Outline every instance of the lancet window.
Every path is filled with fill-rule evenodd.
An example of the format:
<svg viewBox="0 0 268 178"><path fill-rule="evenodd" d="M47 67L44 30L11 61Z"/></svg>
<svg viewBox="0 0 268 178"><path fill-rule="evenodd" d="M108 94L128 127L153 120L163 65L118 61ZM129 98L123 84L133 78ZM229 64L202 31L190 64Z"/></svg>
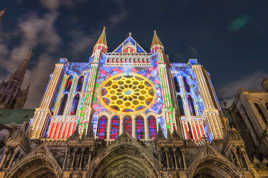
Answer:
<svg viewBox="0 0 268 178"><path fill-rule="evenodd" d="M190 87L187 81L186 77L183 77L184 89L185 87L186 92L190 92Z"/></svg>
<svg viewBox="0 0 268 178"><path fill-rule="evenodd" d="M65 87L65 91L69 92L71 88L72 84L72 76L70 76L67 81Z"/></svg>
<svg viewBox="0 0 268 178"><path fill-rule="evenodd" d="M76 94L73 100L71 112L71 115L76 115L77 110L79 102L80 97L79 94Z"/></svg>
<svg viewBox="0 0 268 178"><path fill-rule="evenodd" d="M107 128L107 120L108 120L106 116L101 116L99 119L98 124L97 135L99 139L106 139L106 135L107 131L106 132Z"/></svg>
<svg viewBox="0 0 268 178"><path fill-rule="evenodd" d="M149 138L152 139L156 137L157 135L157 124L156 126L157 122L156 124L156 118L153 116L149 116L148 119L149 133Z"/></svg>
<svg viewBox="0 0 268 178"><path fill-rule="evenodd" d="M144 118L142 116L138 116L136 119L136 138L139 139L144 139L145 134L144 129Z"/></svg>
<svg viewBox="0 0 268 178"><path fill-rule="evenodd" d="M194 106L192 97L189 95L188 94L187 101L188 99L188 104L190 109L191 115L195 116L196 114L195 107Z"/></svg>
<svg viewBox="0 0 268 178"><path fill-rule="evenodd" d="M180 113L181 115L185 115L183 106L183 102L181 97L179 94L177 97L177 102L179 107Z"/></svg>
<svg viewBox="0 0 268 178"><path fill-rule="evenodd" d="M127 134L132 135L132 120L130 116L125 116L123 122L123 124L124 132L129 133Z"/></svg>
<svg viewBox="0 0 268 178"><path fill-rule="evenodd" d="M118 116L113 116L111 122L111 129L110 138L113 139L117 139L119 135L120 121L120 120Z"/></svg>
<svg viewBox="0 0 268 178"><path fill-rule="evenodd" d="M174 81L176 92L180 93L178 92L180 92L180 87L177 77L174 77Z"/></svg>
<svg viewBox="0 0 268 178"><path fill-rule="evenodd" d="M63 115L65 108L68 97L68 95L66 94L62 97L60 107L58 113L58 115Z"/></svg>
<svg viewBox="0 0 268 178"><path fill-rule="evenodd" d="M84 76L81 76L78 81L76 89L77 92L80 92L82 89L83 84L84 80Z"/></svg>

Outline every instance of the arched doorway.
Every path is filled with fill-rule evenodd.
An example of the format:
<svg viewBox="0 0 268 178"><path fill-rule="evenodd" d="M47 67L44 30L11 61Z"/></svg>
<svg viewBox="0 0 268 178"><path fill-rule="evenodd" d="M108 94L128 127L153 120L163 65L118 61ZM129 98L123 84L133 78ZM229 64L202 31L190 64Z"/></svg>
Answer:
<svg viewBox="0 0 268 178"><path fill-rule="evenodd" d="M44 159L36 158L38 159L35 159L20 163L19 165L15 166L13 170L10 170L8 175L6 176L9 178L26 178L24 177L31 178L48 178L46 177L54 178L58 178L59 176L59 171L54 167L53 167L51 163Z"/></svg>
<svg viewBox="0 0 268 178"><path fill-rule="evenodd" d="M239 173L237 173L233 168L232 169L233 165L229 165L220 160L214 159L208 159L203 161L194 169L192 177L195 178L237 178L239 177Z"/></svg>
<svg viewBox="0 0 268 178"><path fill-rule="evenodd" d="M107 178L113 177L122 178L128 177L135 178L154 178L159 177L155 168L154 161L152 161L147 157L145 156L144 152L140 151L138 148L133 145L129 144L122 144L111 149L108 154L101 157L102 153L95 161L95 167L93 168L91 173L89 173L88 177L95 178L100 178L98 177Z"/></svg>

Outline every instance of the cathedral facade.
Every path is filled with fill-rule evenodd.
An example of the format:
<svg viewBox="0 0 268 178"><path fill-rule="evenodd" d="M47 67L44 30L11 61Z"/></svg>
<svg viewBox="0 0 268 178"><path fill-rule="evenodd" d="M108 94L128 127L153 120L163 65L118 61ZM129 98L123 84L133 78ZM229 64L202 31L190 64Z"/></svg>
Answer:
<svg viewBox="0 0 268 178"><path fill-rule="evenodd" d="M6 178L13 177L61 177L68 178L83 177L87 178L134 177L181 177L185 178L202 177L264 177L268 175L268 171L258 171L248 156L244 142L237 130L231 127L220 106L209 74L201 64L195 59L189 59L187 63L170 63L169 57L164 51L164 46L154 31L150 52L146 52L135 40L131 34L113 51L109 52L104 28L95 45L88 62L71 62L62 57L51 75L41 103L30 122L26 123L9 138L1 155L0 168L0 177Z"/></svg>

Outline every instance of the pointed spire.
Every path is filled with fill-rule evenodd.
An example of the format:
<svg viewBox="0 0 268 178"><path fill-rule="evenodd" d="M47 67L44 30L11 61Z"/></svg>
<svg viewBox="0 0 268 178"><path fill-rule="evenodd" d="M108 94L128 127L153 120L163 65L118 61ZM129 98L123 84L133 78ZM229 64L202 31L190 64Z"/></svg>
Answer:
<svg viewBox="0 0 268 178"><path fill-rule="evenodd" d="M101 34L98 39L96 43L96 46L98 44L102 44L106 46L107 47L106 32L106 27L104 26Z"/></svg>
<svg viewBox="0 0 268 178"><path fill-rule="evenodd" d="M19 66L16 70L10 77L10 79L22 80L20 81L22 82L24 78L24 76L25 74L30 61L32 57L32 49L30 49L28 53L26 58L24 60Z"/></svg>
<svg viewBox="0 0 268 178"><path fill-rule="evenodd" d="M157 34L156 30L154 30L153 41L152 39L151 49L152 51L152 47L153 49L156 45L157 46L160 48L164 48L164 47Z"/></svg>
<svg viewBox="0 0 268 178"><path fill-rule="evenodd" d="M6 9L4 9L0 11L0 21L1 21L6 12Z"/></svg>

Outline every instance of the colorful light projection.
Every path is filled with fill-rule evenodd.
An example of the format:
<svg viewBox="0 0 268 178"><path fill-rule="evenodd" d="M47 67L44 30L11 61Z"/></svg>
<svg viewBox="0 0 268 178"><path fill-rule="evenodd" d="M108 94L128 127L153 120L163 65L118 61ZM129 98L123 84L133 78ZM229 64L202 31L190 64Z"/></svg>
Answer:
<svg viewBox="0 0 268 178"><path fill-rule="evenodd" d="M102 104L110 110L115 112L126 113L140 112L147 108L149 108L154 101L155 95L153 84L147 79L141 75L134 74L130 75L122 75L118 74L108 79L101 85Z"/></svg>
<svg viewBox="0 0 268 178"><path fill-rule="evenodd" d="M106 139L107 131L106 132L107 128L107 122L108 120L106 116L101 116L98 121L98 131L97 135L99 139Z"/></svg>
<svg viewBox="0 0 268 178"><path fill-rule="evenodd" d="M125 116L123 120L123 124L124 132L129 133L127 134L132 135L132 120L130 116Z"/></svg>
<svg viewBox="0 0 268 178"><path fill-rule="evenodd" d="M143 139L145 138L144 125L144 118L142 116L138 116L137 118L136 116L136 138L139 139Z"/></svg>
<svg viewBox="0 0 268 178"><path fill-rule="evenodd" d="M150 116L148 117L148 121L149 125L148 123L149 127L149 137L150 139L154 139L157 135L157 131L156 118L154 116Z"/></svg>
<svg viewBox="0 0 268 178"><path fill-rule="evenodd" d="M117 139L119 135L120 124L120 120L118 116L113 116L111 122L111 128L110 139Z"/></svg>

